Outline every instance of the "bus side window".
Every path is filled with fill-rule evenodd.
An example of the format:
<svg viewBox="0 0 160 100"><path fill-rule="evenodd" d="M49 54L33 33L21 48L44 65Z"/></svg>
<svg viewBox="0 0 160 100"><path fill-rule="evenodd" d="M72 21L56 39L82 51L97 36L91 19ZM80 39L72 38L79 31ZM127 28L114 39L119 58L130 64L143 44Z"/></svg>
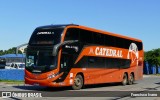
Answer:
<svg viewBox="0 0 160 100"><path fill-rule="evenodd" d="M89 58L89 63L94 63L95 61L95 59L93 58Z"/></svg>
<svg viewBox="0 0 160 100"><path fill-rule="evenodd" d="M88 44L92 44L93 42L93 35L91 31L84 30L80 30L80 41L83 43Z"/></svg>
<svg viewBox="0 0 160 100"><path fill-rule="evenodd" d="M106 46L110 46L115 47L116 45L116 41L114 36L106 35L105 38L105 44Z"/></svg>
<svg viewBox="0 0 160 100"><path fill-rule="evenodd" d="M105 39L103 34L97 33L98 32L93 32L94 45L95 44L100 45L104 45L104 39Z"/></svg>
<svg viewBox="0 0 160 100"><path fill-rule="evenodd" d="M79 33L78 29L74 28L69 28L66 33L65 40L65 41L70 40L79 40Z"/></svg>
<svg viewBox="0 0 160 100"><path fill-rule="evenodd" d="M116 47L122 48L126 48L125 47L124 41L125 39L117 37L115 37L116 43Z"/></svg>

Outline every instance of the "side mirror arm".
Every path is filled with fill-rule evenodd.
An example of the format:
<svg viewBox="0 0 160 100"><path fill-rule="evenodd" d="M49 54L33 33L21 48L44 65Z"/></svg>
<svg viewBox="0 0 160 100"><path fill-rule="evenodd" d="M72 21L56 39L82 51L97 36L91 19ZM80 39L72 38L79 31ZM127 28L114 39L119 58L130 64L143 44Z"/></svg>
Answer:
<svg viewBox="0 0 160 100"><path fill-rule="evenodd" d="M74 43L79 41L77 40L70 40L66 41L63 41L65 42L54 45L52 55L55 56L57 55L59 48L67 44L69 44Z"/></svg>

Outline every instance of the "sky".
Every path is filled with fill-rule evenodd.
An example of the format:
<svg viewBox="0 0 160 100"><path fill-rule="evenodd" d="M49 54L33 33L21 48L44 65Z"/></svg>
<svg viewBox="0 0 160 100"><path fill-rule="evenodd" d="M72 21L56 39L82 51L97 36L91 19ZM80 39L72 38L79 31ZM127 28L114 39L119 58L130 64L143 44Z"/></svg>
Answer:
<svg viewBox="0 0 160 100"><path fill-rule="evenodd" d="M15 47L28 42L31 35L35 28L39 26L55 24L70 24L72 23L90 27L119 34L140 39L143 41L145 52L153 49L160 48L159 39L160 41L160 0L0 0L0 50L6 50L10 48Z"/></svg>

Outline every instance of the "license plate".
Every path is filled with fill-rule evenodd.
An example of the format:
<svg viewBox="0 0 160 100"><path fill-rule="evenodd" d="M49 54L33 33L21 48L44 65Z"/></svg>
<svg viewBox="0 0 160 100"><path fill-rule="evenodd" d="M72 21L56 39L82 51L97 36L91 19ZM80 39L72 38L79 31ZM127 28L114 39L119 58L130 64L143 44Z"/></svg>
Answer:
<svg viewBox="0 0 160 100"><path fill-rule="evenodd" d="M32 84L35 86L39 86L39 84L37 83Z"/></svg>

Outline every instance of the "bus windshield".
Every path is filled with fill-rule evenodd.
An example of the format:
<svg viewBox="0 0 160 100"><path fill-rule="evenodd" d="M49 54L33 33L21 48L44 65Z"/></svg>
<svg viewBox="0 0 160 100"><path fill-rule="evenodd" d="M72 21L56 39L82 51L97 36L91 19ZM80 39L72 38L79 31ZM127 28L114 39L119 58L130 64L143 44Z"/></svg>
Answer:
<svg viewBox="0 0 160 100"><path fill-rule="evenodd" d="M55 55L54 57L53 54L52 55L54 45L60 43L61 39L61 35L64 29L64 26L63 28L61 27L42 27L35 29L35 30L32 35L29 41L29 46L27 47L26 60L26 70L27 70L33 73L41 73L50 71L56 68L57 59Z"/></svg>
<svg viewBox="0 0 160 100"><path fill-rule="evenodd" d="M26 59L26 69L31 72L36 73L41 73L50 71L54 69L56 69L57 62L57 58L56 56L52 56L52 52L47 51L43 52L45 51L28 51L28 53Z"/></svg>

